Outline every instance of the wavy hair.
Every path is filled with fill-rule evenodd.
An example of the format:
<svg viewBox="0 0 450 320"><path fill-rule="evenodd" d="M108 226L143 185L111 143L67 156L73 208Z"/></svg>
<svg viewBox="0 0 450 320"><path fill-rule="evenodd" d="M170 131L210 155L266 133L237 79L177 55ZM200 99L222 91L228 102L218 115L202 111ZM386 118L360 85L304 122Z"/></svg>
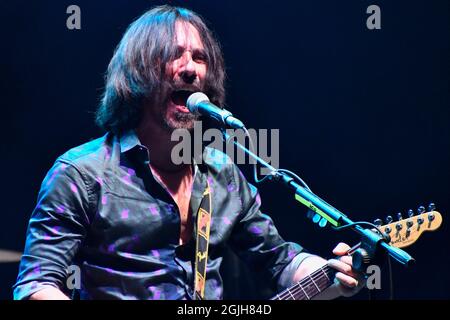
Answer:
<svg viewBox="0 0 450 320"><path fill-rule="evenodd" d="M174 44L175 30L175 23L178 21L190 23L197 29L203 43L207 58L207 69L205 85L203 89L213 103L222 107L224 102L225 92L224 85L225 73L223 57L219 44L200 16L192 11L182 8L164 5L153 8L142 15L129 26L117 47L107 69L104 91L96 113L96 123L101 129L118 134L137 127L142 117L142 111L146 101L154 101L160 92L164 90L165 80L165 65L176 56L176 48Z"/></svg>

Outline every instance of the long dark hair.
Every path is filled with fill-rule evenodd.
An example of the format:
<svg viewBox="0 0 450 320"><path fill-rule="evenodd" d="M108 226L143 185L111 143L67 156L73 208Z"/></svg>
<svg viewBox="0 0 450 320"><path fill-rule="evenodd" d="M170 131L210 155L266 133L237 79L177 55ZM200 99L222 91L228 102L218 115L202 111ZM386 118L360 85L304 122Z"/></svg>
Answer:
<svg viewBox="0 0 450 320"><path fill-rule="evenodd" d="M103 129L117 134L137 127L141 118L144 101L152 101L164 87L165 64L175 57L176 49L174 45L175 25L176 21L187 22L193 25L199 33L207 56L207 71L204 91L209 97L212 102L220 106L224 103L225 92L224 85L225 73L223 57L219 44L200 16L187 9L165 5L153 8L146 12L130 25L118 45L108 67L104 92L99 106L96 113L96 124Z"/></svg>

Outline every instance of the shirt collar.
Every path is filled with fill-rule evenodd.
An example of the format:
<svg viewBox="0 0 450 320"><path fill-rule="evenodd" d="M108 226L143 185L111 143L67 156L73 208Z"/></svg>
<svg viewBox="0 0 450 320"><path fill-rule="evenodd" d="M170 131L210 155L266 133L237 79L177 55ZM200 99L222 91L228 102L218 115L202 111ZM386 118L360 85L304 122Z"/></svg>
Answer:
<svg viewBox="0 0 450 320"><path fill-rule="evenodd" d="M124 153L136 147L141 147L145 148L140 142L135 131L133 130L129 130L120 135L119 141L120 145L120 153Z"/></svg>
<svg viewBox="0 0 450 320"><path fill-rule="evenodd" d="M129 130L120 135L119 139L120 149L121 154L127 153L129 151L135 149L137 149L139 152L144 158L144 162L148 163L149 161L149 152L147 148L143 145L141 143L135 131L136 130Z"/></svg>
<svg viewBox="0 0 450 320"><path fill-rule="evenodd" d="M149 164L149 152L147 148L143 145L141 143L134 129L126 131L120 135L119 139L120 149L121 154L125 153L133 149L138 149L140 154L141 154L145 157L144 161ZM199 171L199 166L197 162L194 157L192 157L194 173L193 171L194 178L197 174L198 169Z"/></svg>

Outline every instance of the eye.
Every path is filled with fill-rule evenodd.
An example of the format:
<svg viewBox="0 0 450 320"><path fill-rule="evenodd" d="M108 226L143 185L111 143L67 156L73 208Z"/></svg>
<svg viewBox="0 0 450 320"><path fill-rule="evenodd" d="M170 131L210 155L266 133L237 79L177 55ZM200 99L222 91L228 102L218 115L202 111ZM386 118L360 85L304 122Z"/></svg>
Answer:
<svg viewBox="0 0 450 320"><path fill-rule="evenodd" d="M175 50L175 57L173 58L178 59L183 55L184 51L184 48L180 46L178 46Z"/></svg>
<svg viewBox="0 0 450 320"><path fill-rule="evenodd" d="M195 52L193 55L192 59L197 62L200 63L207 63L207 59L208 61L206 54L202 52Z"/></svg>

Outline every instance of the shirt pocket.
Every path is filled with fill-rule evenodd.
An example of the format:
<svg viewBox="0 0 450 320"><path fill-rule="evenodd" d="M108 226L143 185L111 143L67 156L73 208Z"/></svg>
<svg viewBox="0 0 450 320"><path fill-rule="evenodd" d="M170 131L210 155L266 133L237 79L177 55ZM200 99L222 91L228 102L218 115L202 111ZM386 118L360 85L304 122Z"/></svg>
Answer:
<svg viewBox="0 0 450 320"><path fill-rule="evenodd" d="M177 220L173 211L172 205L168 204L156 199L140 197L125 196L110 192L106 192L102 196L98 210L92 226L94 231L107 243L115 243L116 249L123 249L128 252L134 252L153 249L162 247L174 240L178 235L179 221L177 227Z"/></svg>

